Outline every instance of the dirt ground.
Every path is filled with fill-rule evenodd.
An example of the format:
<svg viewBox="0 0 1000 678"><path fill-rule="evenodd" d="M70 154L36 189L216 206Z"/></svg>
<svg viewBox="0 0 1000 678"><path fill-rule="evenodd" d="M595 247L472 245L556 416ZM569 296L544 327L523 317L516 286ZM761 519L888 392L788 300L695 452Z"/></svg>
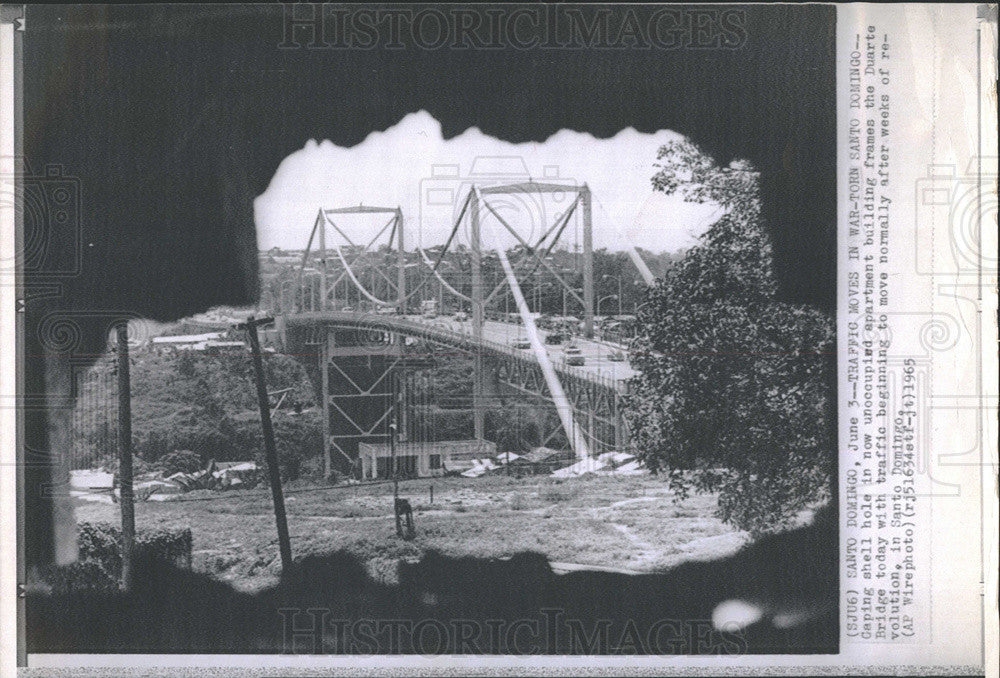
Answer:
<svg viewBox="0 0 1000 678"><path fill-rule="evenodd" d="M525 550L545 554L557 571L586 566L638 572L657 572L688 560L712 559L736 553L748 537L714 518L715 496L696 496L677 504L662 479L644 476L586 477L563 479L544 477L515 478L500 476L473 479L445 478L412 480L400 483L400 496L409 499L414 509L417 536L410 542L395 536L391 485L315 487L291 485L285 491L293 554L297 557L346 550L364 561L371 575L387 583L394 583L399 559L415 560L431 549L450 556L506 557ZM136 504L137 529L187 527L193 531L193 568L250 592L276 583L279 572L275 526L269 490L261 488L245 491L188 493L173 501L149 501ZM77 521L120 522L119 508L116 504L77 500Z"/></svg>

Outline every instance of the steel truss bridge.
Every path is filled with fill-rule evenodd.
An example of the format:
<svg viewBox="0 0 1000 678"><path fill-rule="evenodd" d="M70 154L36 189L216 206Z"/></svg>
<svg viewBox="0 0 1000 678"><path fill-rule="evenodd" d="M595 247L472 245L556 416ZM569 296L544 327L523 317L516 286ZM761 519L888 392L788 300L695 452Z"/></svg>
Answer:
<svg viewBox="0 0 1000 678"><path fill-rule="evenodd" d="M319 210L299 267L297 305L292 311L275 314L281 351L301 358L322 396L326 469L357 470L359 442L387 442L394 427L405 437L407 373L433 365L455 352L473 358L472 406L474 438L483 440L486 411L502 407L503 391L555 406L560 424L545 436L546 442L561 430L581 462L605 452L626 450L630 439L620 410L628 379L635 374L626 362L611 359L625 347L593 340L594 313L591 196L588 186L528 183L471 188L457 213L450 236L433 263L425 250L415 248L427 270L417 288L407 291L405 236L402 209L364 206ZM582 309L584 336L577 341L585 365L570 365L560 347L544 343L546 333L536 327L517 279L541 269L554 278ZM487 197L504 194L544 194L558 192L574 194L571 204L530 244L492 206ZM574 289L547 259L578 208L582 215L582 290ZM433 278L472 311L467 321L430 319L408 313L411 299ZM386 243L395 254L396 278L379 269L383 288L391 293L391 298L380 298L363 285L353 266L388 232ZM440 275L439 269L462 223L468 223L471 294L462 293ZM388 221L366 245L355 244L334 220L346 214L388 216ZM330 293L342 279L352 285L379 310L366 312L331 309ZM514 296L522 323L487 321L486 306L503 290ZM311 256L319 263L319 308L304 308L304 272ZM500 259L506 279L489 291L482 277L482 258L490 249ZM521 246L520 256L513 264L484 220L492 218ZM351 247L348 254L340 244L328 246L328 230L332 228ZM634 249L630 254L648 284L653 277ZM342 266L331 284L328 263L332 253Z"/></svg>

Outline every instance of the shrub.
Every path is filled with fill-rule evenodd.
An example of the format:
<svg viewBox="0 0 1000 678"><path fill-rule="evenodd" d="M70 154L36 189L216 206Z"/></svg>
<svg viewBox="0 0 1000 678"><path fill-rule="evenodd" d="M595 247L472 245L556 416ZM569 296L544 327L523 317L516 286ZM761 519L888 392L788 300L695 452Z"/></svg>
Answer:
<svg viewBox="0 0 1000 678"><path fill-rule="evenodd" d="M184 473L193 473L203 468L201 456L194 452L189 450L177 450L167 454L159 459L155 466L166 475L169 476L179 472Z"/></svg>
<svg viewBox="0 0 1000 678"><path fill-rule="evenodd" d="M202 460L228 461L252 459L261 449L258 407L253 372L248 359L236 358L221 360L189 353L176 356L145 355L134 367L132 377L133 452L148 463L156 462L179 450L193 451ZM289 356L271 355L265 361L266 378L269 390L291 388L284 405L274 419L275 432L279 455L287 458L282 470L290 479L300 474L303 457L320 452L321 419L318 413L289 417L288 412L294 403L307 404L313 401L313 388L302 365ZM114 447L114 425L105 421L83 424L77 443L84 449L108 450ZM172 472L191 468L188 462L170 462ZM106 459L112 471L117 468L117 461ZM248 428L256 428L256 434L248 436ZM136 473L145 472L136 461ZM303 431L310 426L314 432Z"/></svg>
<svg viewBox="0 0 1000 678"><path fill-rule="evenodd" d="M103 522L84 522L79 525L78 543L80 561L91 560L98 562L117 578L121 570L121 531L119 527ZM161 559L178 565L189 566L192 552L192 536L189 528L169 530L165 529L137 530L135 542L135 557L148 557Z"/></svg>
<svg viewBox="0 0 1000 678"><path fill-rule="evenodd" d="M322 444L321 415L317 412L309 412L295 417L284 416L273 420L273 424L279 468L283 480L293 480L299 478L307 468L314 467L318 470L322 468ZM236 434L240 448L248 451L262 468L266 468L262 433L259 418L248 417L236 423ZM320 462L307 464L309 460L317 458Z"/></svg>
<svg viewBox="0 0 1000 678"><path fill-rule="evenodd" d="M46 574L45 579L51 588L53 594L63 596L74 593L86 592L90 593L116 591L119 587L118 578L113 574L100 562L96 560L89 559L79 561L63 567L54 567Z"/></svg>
<svg viewBox="0 0 1000 678"><path fill-rule="evenodd" d="M118 590L121 573L121 530L117 526L102 522L84 522L79 525L78 541L79 553L78 561L67 566L50 568L43 577L55 594L86 593ZM192 536L189 528L171 530L157 529L136 531L135 558L154 558L167 561L177 566L190 568L192 555Z"/></svg>
<svg viewBox="0 0 1000 678"><path fill-rule="evenodd" d="M558 487L554 485L543 488L540 492L540 498L545 501L554 503L566 501L572 499L576 494L576 492L569 488Z"/></svg>

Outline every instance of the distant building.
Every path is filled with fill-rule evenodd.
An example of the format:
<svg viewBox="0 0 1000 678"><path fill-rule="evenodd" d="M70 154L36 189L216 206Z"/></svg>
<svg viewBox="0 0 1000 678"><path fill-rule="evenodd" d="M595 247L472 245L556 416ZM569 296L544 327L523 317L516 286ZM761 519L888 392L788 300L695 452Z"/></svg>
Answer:
<svg viewBox="0 0 1000 678"><path fill-rule="evenodd" d="M441 476L447 473L461 473L476 466L475 460L488 459L496 456L497 450L494 442L483 440L463 440L458 441L416 442L402 442L396 444L396 454L398 477L430 477ZM364 479L392 478L391 469L392 452L388 443L359 443L359 451Z"/></svg>
<svg viewBox="0 0 1000 678"><path fill-rule="evenodd" d="M239 354L245 352L248 347L243 341L206 341L201 349L206 355L226 355Z"/></svg>
<svg viewBox="0 0 1000 678"><path fill-rule="evenodd" d="M170 354L182 352L196 352L208 355L221 355L245 352L248 346L242 341L225 340L226 332L213 332L202 334L154 337L149 343L153 350L162 354Z"/></svg>
<svg viewBox="0 0 1000 678"><path fill-rule="evenodd" d="M153 350L162 353L173 353L181 351L199 350L203 350L206 343L212 341L221 341L224 337L226 332L213 332L202 334L153 337L149 344Z"/></svg>

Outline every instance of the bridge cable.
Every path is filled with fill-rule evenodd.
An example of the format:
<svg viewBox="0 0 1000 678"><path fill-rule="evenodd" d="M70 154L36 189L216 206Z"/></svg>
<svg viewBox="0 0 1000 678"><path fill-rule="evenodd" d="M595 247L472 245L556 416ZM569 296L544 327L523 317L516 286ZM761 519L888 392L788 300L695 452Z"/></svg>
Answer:
<svg viewBox="0 0 1000 678"><path fill-rule="evenodd" d="M535 357L540 367L567 437L577 457L582 461L590 458L587 442L580 426L576 423L572 406L549 358L530 313L527 304L505 251L500 244L492 229L486 229L493 236L495 249L513 294ZM478 200L485 203L477 186L473 185L472 190L476 193ZM497 216L495 211L486 203L487 207Z"/></svg>
<svg viewBox="0 0 1000 678"><path fill-rule="evenodd" d="M297 286L299 289L300 293L303 292L303 279L304 269L308 259L311 250L311 246L321 220L320 214L322 214L322 210L320 210L308 241L307 247L303 253L302 261L299 268L299 272ZM302 301L304 301L304 295Z"/></svg>
<svg viewBox="0 0 1000 678"><path fill-rule="evenodd" d="M404 299L404 303L414 296L431 280L431 274L436 273L444 257L458 230L462 220L468 208L471 198L471 191L466 199L449 236L430 273L424 277L420 282ZM460 296L471 301L469 298L456 292Z"/></svg>
<svg viewBox="0 0 1000 678"><path fill-rule="evenodd" d="M375 236L368 244L365 249L367 250L382 234L395 217L395 215ZM333 282L330 286L330 291L334 291L334 289L346 275L346 271L341 271L337 278ZM358 262L365 255L363 253L354 259L354 263ZM395 230L395 226L389 237L389 242L391 243ZM388 281L394 286L396 285L390 280ZM324 214L325 216L325 210L323 210ZM310 244L311 246L311 239Z"/></svg>
<svg viewBox="0 0 1000 678"><path fill-rule="evenodd" d="M638 270L641 276L647 285L651 286L655 284L655 278L648 266L642 258L634 244L628 239L623 231L617 224L611 220L610 216L599 199L592 195L609 224L613 225L619 236L621 242L627 244L626 251L631 260ZM638 219L638 213L635 218Z"/></svg>
<svg viewBox="0 0 1000 678"><path fill-rule="evenodd" d="M429 258L423 249L418 246L416 249L421 256L425 264L432 269L429 275L434 275L444 287L456 296L468 302L472 302L472 298L460 292L444 279L438 271L436 266L432 264Z"/></svg>
<svg viewBox="0 0 1000 678"><path fill-rule="evenodd" d="M352 269L352 264L347 262L339 245L332 246L345 269L334 284L336 285L346 275L360 292L372 301L381 306L399 306L399 301L389 302L379 299L365 288L357 278ZM435 274L456 234L467 209L471 194L467 197L448 239L430 273ZM431 279L431 275L426 275L417 286L404 297L404 304L418 293ZM323 216L352 246L356 246L351 240L329 217L324 210L319 210ZM369 246L392 224L394 234L399 220L395 215L379 232L369 244ZM312 235L307 248L307 255L312 242ZM361 256L352 263L357 263Z"/></svg>
<svg viewBox="0 0 1000 678"><path fill-rule="evenodd" d="M335 243L333 248L344 267L345 272L360 292L374 302L382 306L392 306L396 303L390 303L379 299L368 291L357 279L350 264L343 255L340 245ZM353 247L358 247L336 224L325 212L321 210L325 220L333 226L342 237ZM388 229L391 224L395 224L396 220L395 215L391 220L384 225L364 249L367 251L376 240ZM355 259L355 263L364 255L363 253Z"/></svg>
<svg viewBox="0 0 1000 678"><path fill-rule="evenodd" d="M549 256L569 222L569 218L574 213L579 201L579 193L577 197L561 218L562 224L559 229L554 238L544 252L542 259ZM487 297L484 301L484 305L490 302L499 292L505 286L501 282ZM553 225L542 237L535 249L536 251L559 222L558 219ZM527 272L526 277L532 276L541 264L536 260L531 270ZM515 265L515 269L520 268L521 260Z"/></svg>
<svg viewBox="0 0 1000 678"><path fill-rule="evenodd" d="M541 258L548 257L568 223L570 216L574 213L579 201L579 193L576 198L563 214L559 216L550 228L546 230L533 248L529 247L526 254L518 259L514 264L514 269L516 273L521 271L524 262L534 257L535 252L542 247L546 238L559 227L555 237L546 249ZM505 283L499 283L483 301L487 304L505 287ZM533 268L528 272L526 277L533 275L540 265L537 259Z"/></svg>
<svg viewBox="0 0 1000 678"><path fill-rule="evenodd" d="M372 294L359 282L349 264L346 260L339 245L334 245L333 247L338 257L345 268L345 272L358 290L362 294L375 303L381 306L392 306L393 304L380 299Z"/></svg>
<svg viewBox="0 0 1000 678"><path fill-rule="evenodd" d="M585 306L583 299L578 296L573 288L565 282L565 281L551 265L543 259L539 258L536 253L532 255L555 277L580 304ZM498 221L526 248L530 250L530 246L521 237L497 212L489 203L483 200L483 203Z"/></svg>

